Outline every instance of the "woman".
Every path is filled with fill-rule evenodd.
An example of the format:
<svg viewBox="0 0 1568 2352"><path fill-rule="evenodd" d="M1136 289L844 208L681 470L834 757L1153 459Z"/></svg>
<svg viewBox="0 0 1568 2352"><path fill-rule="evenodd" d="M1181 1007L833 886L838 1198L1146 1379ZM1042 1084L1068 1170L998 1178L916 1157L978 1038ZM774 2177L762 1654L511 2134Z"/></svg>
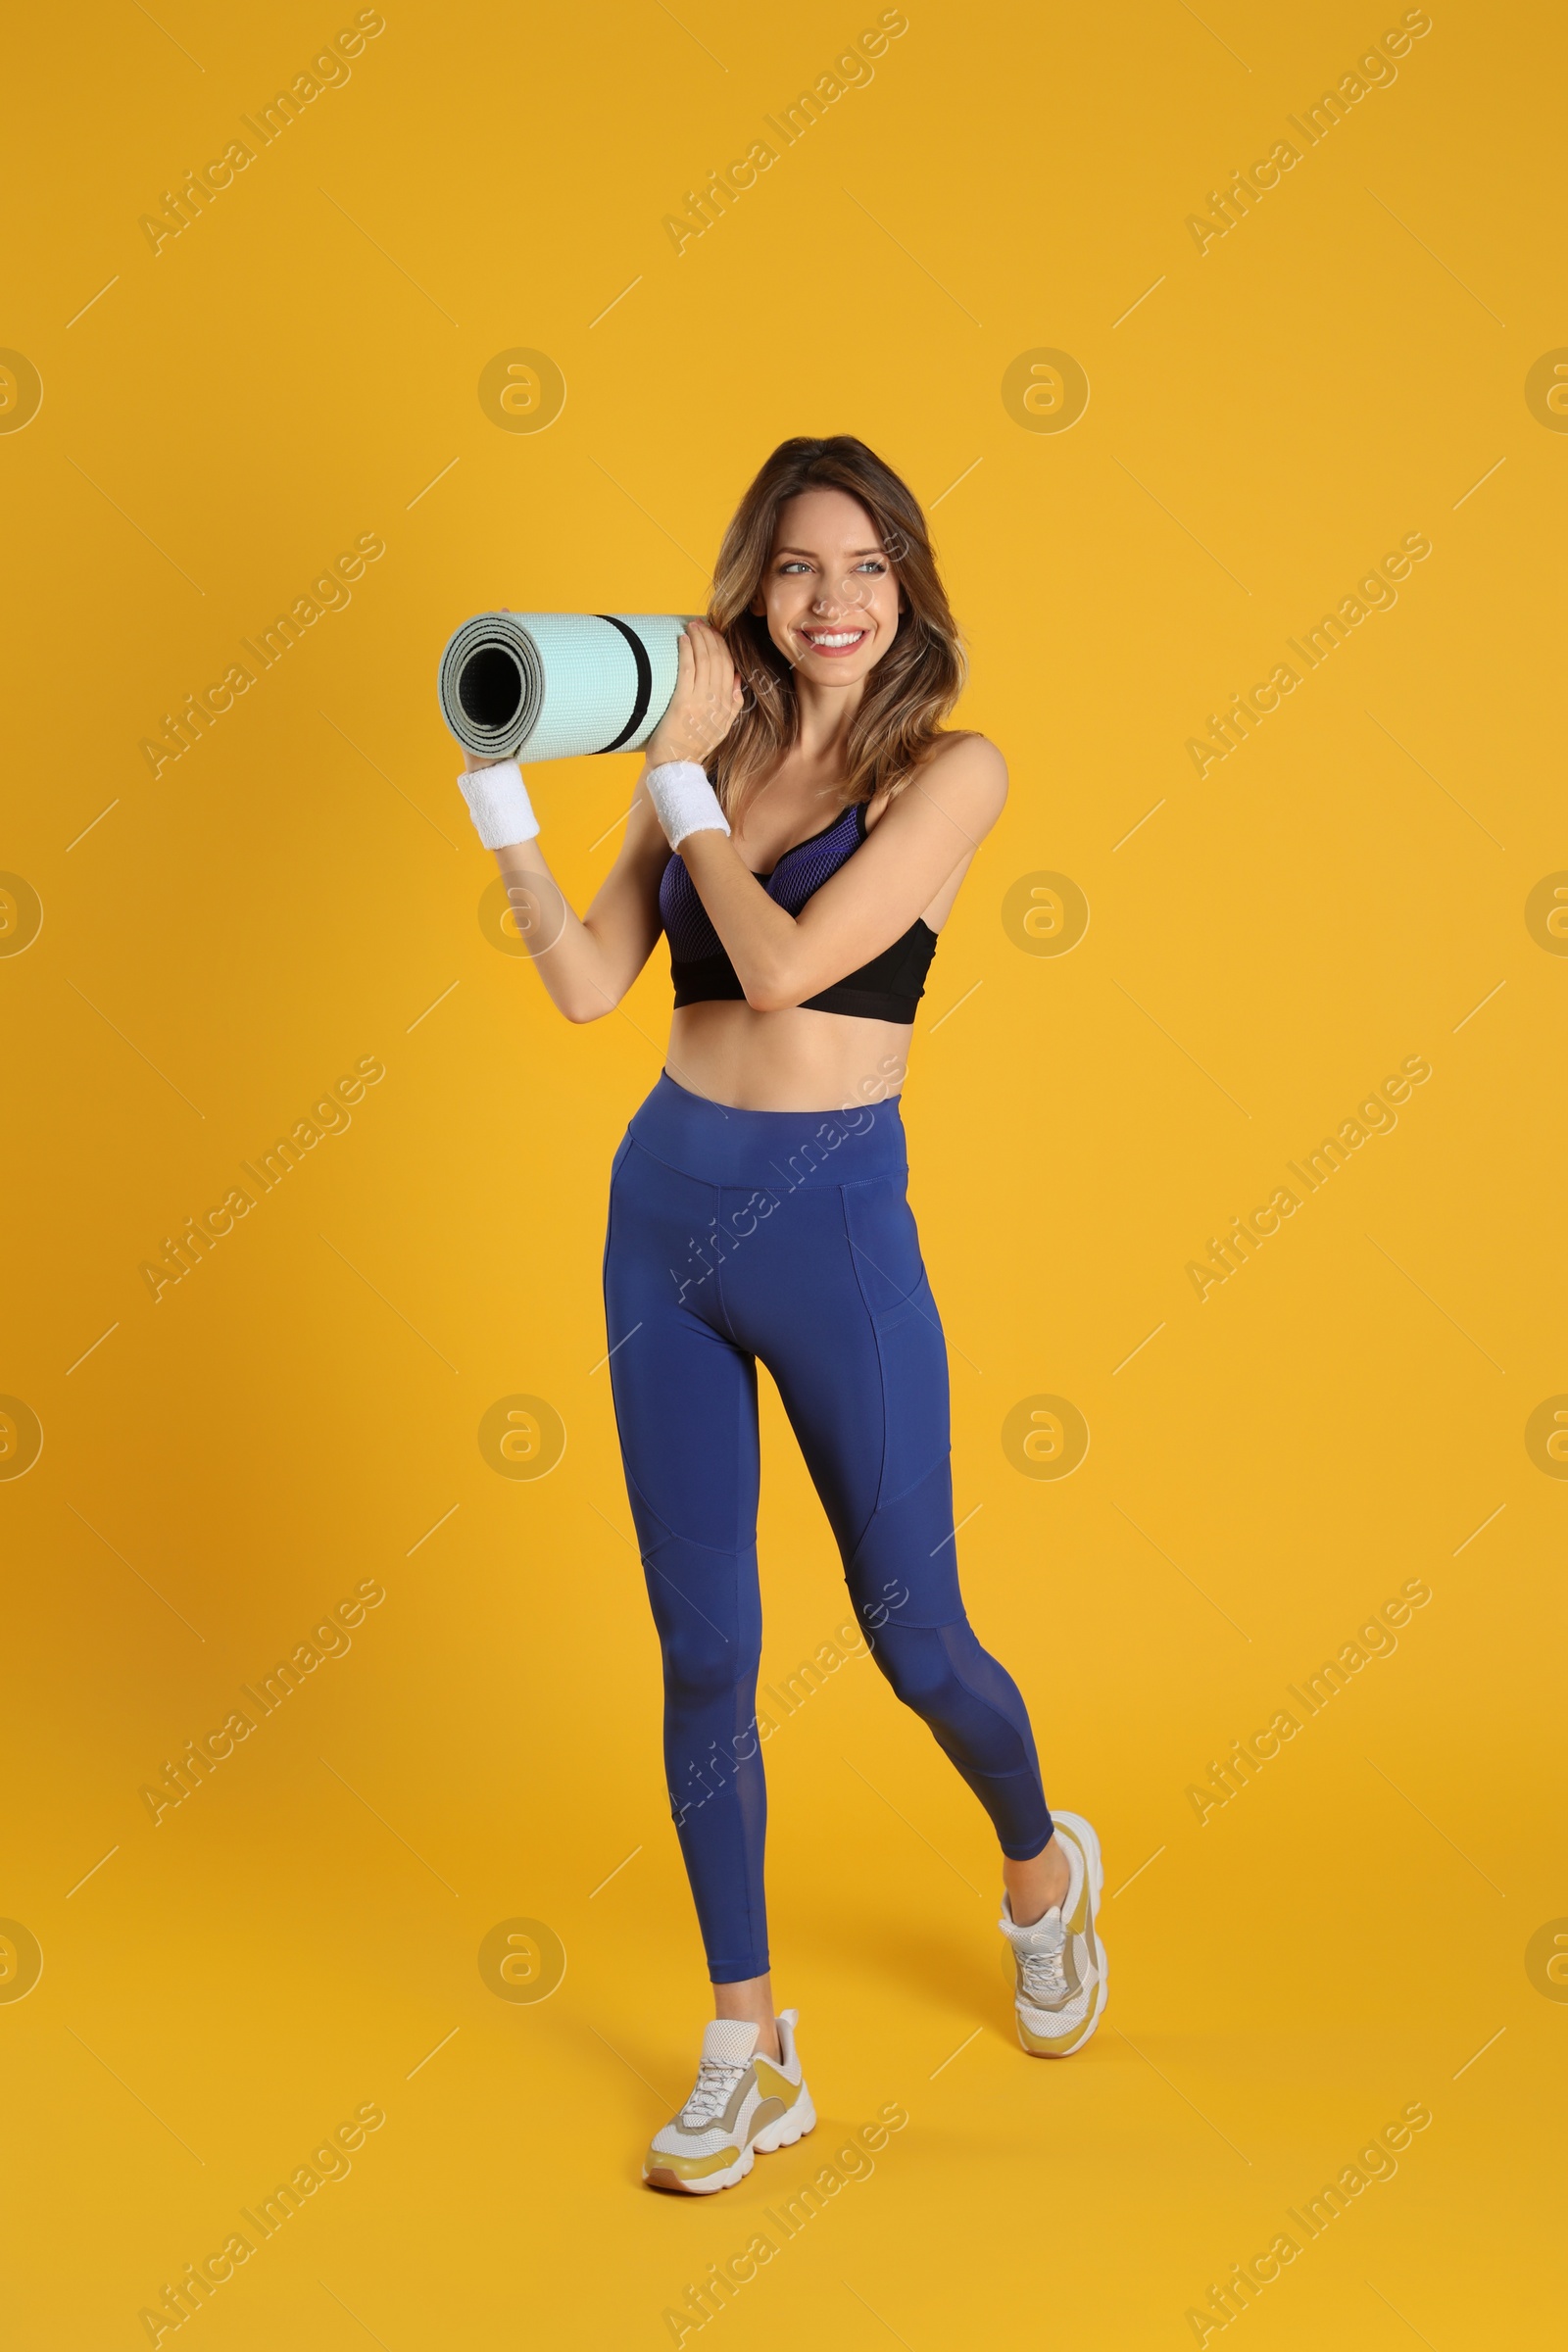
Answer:
<svg viewBox="0 0 1568 2352"><path fill-rule="evenodd" d="M691 2098L647 2151L644 2180L692 2194L723 2189L815 2123L796 2042L797 2012L772 2007L763 1891L764 1787L755 1710L761 1620L754 1535L759 1480L756 1359L772 1374L839 1544L858 1620L894 1691L922 1717L991 1815L1003 1852L1002 1929L1016 1956L1018 2034L1032 2055L1066 2056L1094 2033L1106 1991L1096 1922L1102 1880L1098 1839L1080 1817L1048 1811L1023 1699L969 1628L957 1577L951 1493L947 1355L909 1207L899 1094L923 979L966 870L1006 797L1004 760L981 735L941 729L962 687L963 661L919 507L906 485L858 439L786 441L749 489L722 544L708 622L688 625L673 699L651 741L616 865L580 920L551 878L516 763L469 766L461 783L550 997L570 1021L596 1019L618 1004L665 931L676 1001L665 1070L632 1121L613 1162L604 1282L614 1399L629 1496L664 1660L666 1776L716 1998Z"/></svg>

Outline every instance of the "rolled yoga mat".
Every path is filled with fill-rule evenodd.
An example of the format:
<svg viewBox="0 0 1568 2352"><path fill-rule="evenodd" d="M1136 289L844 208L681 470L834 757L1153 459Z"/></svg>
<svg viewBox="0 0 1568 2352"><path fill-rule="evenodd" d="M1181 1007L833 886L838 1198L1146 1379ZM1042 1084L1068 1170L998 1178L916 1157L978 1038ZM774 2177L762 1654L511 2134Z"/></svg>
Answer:
<svg viewBox="0 0 1568 2352"><path fill-rule="evenodd" d="M440 666L439 697L445 721L459 744L476 757L540 760L640 749L669 705L677 677L677 649L686 615L528 613L499 612L480 614L458 627L445 648Z"/></svg>

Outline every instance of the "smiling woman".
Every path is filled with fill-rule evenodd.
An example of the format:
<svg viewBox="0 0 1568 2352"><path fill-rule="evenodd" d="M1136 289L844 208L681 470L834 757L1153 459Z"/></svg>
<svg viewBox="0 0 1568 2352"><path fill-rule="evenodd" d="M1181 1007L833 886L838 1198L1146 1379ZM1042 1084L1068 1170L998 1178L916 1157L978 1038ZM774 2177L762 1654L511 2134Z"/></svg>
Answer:
<svg viewBox="0 0 1568 2352"><path fill-rule="evenodd" d="M581 920L567 905L538 847L539 825L515 761L468 762L462 784L482 842L497 851L518 931L556 1006L576 1022L615 1007L664 932L676 990L666 1068L631 1122L612 1162L604 1272L609 1363L626 1481L665 1672L664 1758L669 1799L702 1929L715 2003L691 2098L647 2149L644 2180L691 2195L723 2189L815 2125L790 2011L772 2006L763 1868L766 1798L756 1704L762 1617L755 1538L759 1495L758 1361L771 1372L838 1544L857 1622L896 1695L920 1717L991 1817L1005 1887L1000 1924L1015 1958L1017 2033L1031 2055L1067 2056L1092 2036L1105 2000L1099 1842L1087 1821L1048 1809L1024 1697L969 1626L956 1560L946 1347L911 1210L899 1092L926 973L967 868L1004 808L1007 778L1001 753L977 733L944 727L964 680L964 662L918 501L893 469L855 437L784 442L747 489L721 546L710 614L680 637L675 693L653 732L616 865Z"/></svg>

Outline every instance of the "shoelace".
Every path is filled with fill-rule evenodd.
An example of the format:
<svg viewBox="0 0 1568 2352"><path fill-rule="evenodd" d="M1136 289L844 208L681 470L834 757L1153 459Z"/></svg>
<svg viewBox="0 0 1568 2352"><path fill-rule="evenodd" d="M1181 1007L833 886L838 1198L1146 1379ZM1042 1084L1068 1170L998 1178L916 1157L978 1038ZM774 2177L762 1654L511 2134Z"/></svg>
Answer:
<svg viewBox="0 0 1568 2352"><path fill-rule="evenodd" d="M696 2129L710 2122L723 2111L734 2089L746 2071L745 2063L723 2062L705 2055L701 2058L697 2082L681 2113L680 2122L687 2129Z"/></svg>
<svg viewBox="0 0 1568 2352"><path fill-rule="evenodd" d="M1050 1950L1028 1953L1022 1957L1023 1991L1030 2001L1043 2003L1063 1998L1067 1990L1063 1960L1065 1936Z"/></svg>

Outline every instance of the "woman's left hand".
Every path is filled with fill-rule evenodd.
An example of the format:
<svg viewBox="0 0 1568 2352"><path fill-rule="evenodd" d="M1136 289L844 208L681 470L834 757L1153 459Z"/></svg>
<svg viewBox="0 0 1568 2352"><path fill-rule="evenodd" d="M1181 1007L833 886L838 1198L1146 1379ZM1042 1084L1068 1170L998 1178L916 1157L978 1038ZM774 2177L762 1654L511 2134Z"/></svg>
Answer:
<svg viewBox="0 0 1568 2352"><path fill-rule="evenodd" d="M677 647L677 681L671 701L644 751L650 766L682 760L703 764L728 733L742 708L743 692L724 639L705 621L689 621Z"/></svg>

